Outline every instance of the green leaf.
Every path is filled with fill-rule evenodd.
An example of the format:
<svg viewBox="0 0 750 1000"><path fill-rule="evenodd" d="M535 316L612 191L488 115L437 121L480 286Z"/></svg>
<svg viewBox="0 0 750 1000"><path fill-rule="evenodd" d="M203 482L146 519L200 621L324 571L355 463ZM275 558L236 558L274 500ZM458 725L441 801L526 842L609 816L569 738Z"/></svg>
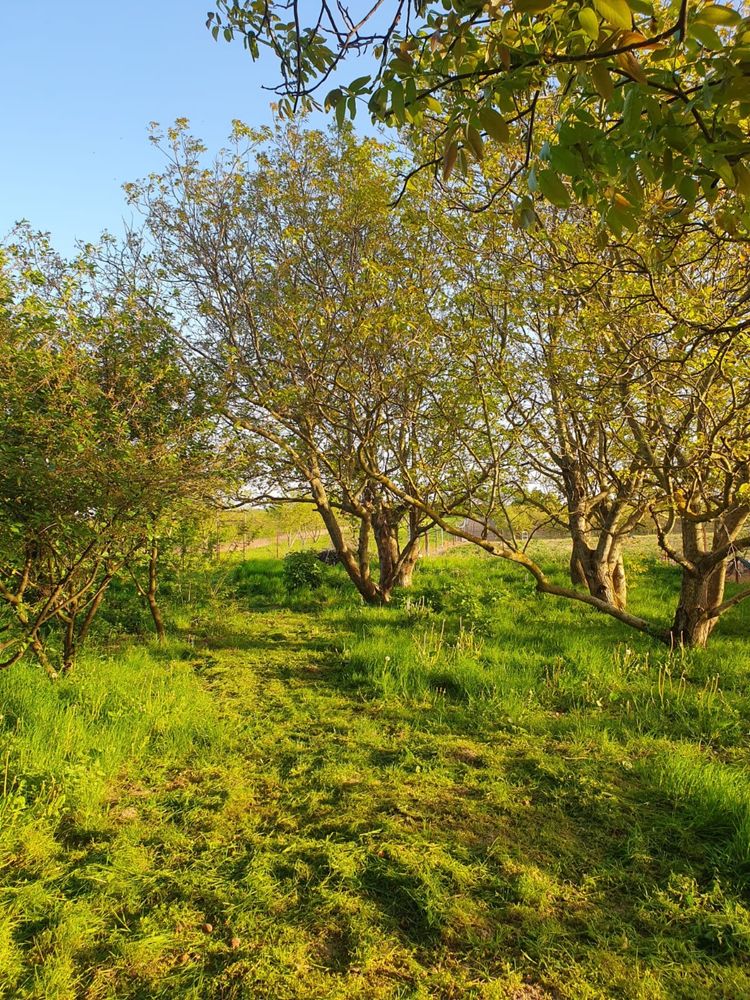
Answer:
<svg viewBox="0 0 750 1000"><path fill-rule="evenodd" d="M732 166L726 158L722 156L716 156L713 161L712 165L714 169L723 182L730 188L734 187L736 183L736 178Z"/></svg>
<svg viewBox="0 0 750 1000"><path fill-rule="evenodd" d="M741 16L739 12L730 7L722 6L715 4L707 4L703 9L699 11L695 17L695 21L710 25L731 26L738 24L741 20Z"/></svg>
<svg viewBox="0 0 750 1000"><path fill-rule="evenodd" d="M723 42L713 27L707 24L694 22L690 27L689 31L691 36L697 39L702 45L711 50L717 50L723 48Z"/></svg>
<svg viewBox="0 0 750 1000"><path fill-rule="evenodd" d="M627 30L632 27L632 13L626 0L593 0L594 7L607 22L614 26Z"/></svg>
<svg viewBox="0 0 750 1000"><path fill-rule="evenodd" d="M565 185L558 175L550 170L542 170L537 175L537 181L539 189L546 199L558 207L565 208L571 204L571 197Z"/></svg>
<svg viewBox="0 0 750 1000"><path fill-rule="evenodd" d="M394 81L391 86L392 110L401 125L405 123L405 110L404 87L399 83Z"/></svg>
<svg viewBox="0 0 750 1000"><path fill-rule="evenodd" d="M371 76L367 75L356 79L350 84L348 89L352 93L358 93L364 89L371 80Z"/></svg>
<svg viewBox="0 0 750 1000"><path fill-rule="evenodd" d="M447 146L443 160L443 180L448 180L455 166L459 150L458 142L454 140Z"/></svg>
<svg viewBox="0 0 750 1000"><path fill-rule="evenodd" d="M342 92L340 88L336 88L330 91L326 96L324 102L324 109L327 110L336 106L342 97Z"/></svg>
<svg viewBox="0 0 750 1000"><path fill-rule="evenodd" d="M734 172L736 180L736 190L746 199L750 198L750 169L743 162L737 162L734 166Z"/></svg>
<svg viewBox="0 0 750 1000"><path fill-rule="evenodd" d="M660 131L663 138L668 146L679 151L684 151L690 143L690 133L683 128L675 125L668 125Z"/></svg>
<svg viewBox="0 0 750 1000"><path fill-rule="evenodd" d="M607 213L606 222L609 229L619 237L621 236L624 229L628 229L634 231L637 227L637 221L632 212L622 205L613 205Z"/></svg>
<svg viewBox="0 0 750 1000"><path fill-rule="evenodd" d="M691 205L695 203L698 191L698 185L694 178L686 175L678 180L677 189L682 198Z"/></svg>
<svg viewBox="0 0 750 1000"><path fill-rule="evenodd" d="M622 117L623 123L627 129L632 131L637 129L640 124L642 105L640 88L636 87L629 87L624 101Z"/></svg>
<svg viewBox="0 0 750 1000"><path fill-rule="evenodd" d="M592 8L584 7L578 12L578 20L583 30L593 41L597 41L599 36L599 21L596 14Z"/></svg>
<svg viewBox="0 0 750 1000"><path fill-rule="evenodd" d="M549 161L551 165L557 172L571 176L581 176L585 170L583 162L579 154L575 151L563 146L555 146L550 149Z"/></svg>
<svg viewBox="0 0 750 1000"><path fill-rule="evenodd" d="M401 58L395 58L390 63L390 68L402 75L408 75L413 72L412 64Z"/></svg>
<svg viewBox="0 0 750 1000"><path fill-rule="evenodd" d="M479 112L478 116L480 124L487 134L493 139L502 144L508 142L510 137L510 131L508 125L500 114L492 108L487 107L483 107Z"/></svg>

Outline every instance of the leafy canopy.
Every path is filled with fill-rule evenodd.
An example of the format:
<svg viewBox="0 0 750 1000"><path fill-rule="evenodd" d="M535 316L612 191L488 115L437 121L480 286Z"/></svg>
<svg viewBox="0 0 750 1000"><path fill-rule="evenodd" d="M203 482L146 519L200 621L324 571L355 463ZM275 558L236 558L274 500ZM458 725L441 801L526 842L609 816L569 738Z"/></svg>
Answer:
<svg viewBox="0 0 750 1000"><path fill-rule="evenodd" d="M593 206L612 229L634 228L646 198L659 191L667 213L690 215L697 204L713 206L719 225L729 233L746 233L750 228L750 22L743 7L692 0L667 3L655 0L402 0L356 5L353 14L341 5L301 3L297 0L219 0L207 20L215 38L240 39L255 59L268 46L280 60L281 80L275 87L282 113L290 113L300 105L326 106L342 121L365 102L373 120L406 129L420 151L421 165L433 165L447 180L456 165L464 171L484 158L487 141L504 151L506 176L503 188L517 197L542 198L562 208L574 200ZM371 72L334 89L342 60L365 52ZM552 123L552 130L539 127L540 119Z"/></svg>

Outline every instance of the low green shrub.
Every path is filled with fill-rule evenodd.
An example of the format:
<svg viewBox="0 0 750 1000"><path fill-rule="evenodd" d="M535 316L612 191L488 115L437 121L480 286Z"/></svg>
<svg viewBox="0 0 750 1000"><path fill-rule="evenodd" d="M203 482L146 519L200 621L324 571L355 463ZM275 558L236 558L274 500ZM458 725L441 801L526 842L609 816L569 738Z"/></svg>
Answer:
<svg viewBox="0 0 750 1000"><path fill-rule="evenodd" d="M314 551L305 550L297 552L290 552L284 557L282 574L285 588L289 593L305 589L317 589L322 585L324 576L323 565Z"/></svg>

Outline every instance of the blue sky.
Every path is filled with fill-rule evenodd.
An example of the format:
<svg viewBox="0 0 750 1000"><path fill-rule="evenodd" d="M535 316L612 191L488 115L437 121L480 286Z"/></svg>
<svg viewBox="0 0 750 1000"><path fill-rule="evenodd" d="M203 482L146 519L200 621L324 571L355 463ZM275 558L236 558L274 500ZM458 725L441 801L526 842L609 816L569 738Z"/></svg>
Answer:
<svg viewBox="0 0 750 1000"><path fill-rule="evenodd" d="M0 0L0 118L4 149L0 158L0 241L18 219L27 218L35 228L51 232L55 246L64 253L71 253L76 239L94 240L104 228L120 233L123 218L130 218L120 186L158 168L161 160L146 138L149 121L167 124L183 116L191 119L193 130L214 149L227 137L233 117L254 125L270 121L271 94L262 90L262 83L276 79L271 61L254 64L241 45L213 41L204 24L211 0L74 0L66 3L55 0Z"/></svg>

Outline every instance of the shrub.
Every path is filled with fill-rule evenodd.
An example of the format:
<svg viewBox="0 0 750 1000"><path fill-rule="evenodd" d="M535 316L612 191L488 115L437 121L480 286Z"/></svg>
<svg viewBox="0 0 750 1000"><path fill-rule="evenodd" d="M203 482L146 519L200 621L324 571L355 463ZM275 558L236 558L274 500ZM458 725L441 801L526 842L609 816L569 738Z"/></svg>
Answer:
<svg viewBox="0 0 750 1000"><path fill-rule="evenodd" d="M318 558L315 551L306 550L298 552L290 552L284 557L282 570L284 583L287 591L291 592L308 588L313 589L319 588L323 582L323 565Z"/></svg>

